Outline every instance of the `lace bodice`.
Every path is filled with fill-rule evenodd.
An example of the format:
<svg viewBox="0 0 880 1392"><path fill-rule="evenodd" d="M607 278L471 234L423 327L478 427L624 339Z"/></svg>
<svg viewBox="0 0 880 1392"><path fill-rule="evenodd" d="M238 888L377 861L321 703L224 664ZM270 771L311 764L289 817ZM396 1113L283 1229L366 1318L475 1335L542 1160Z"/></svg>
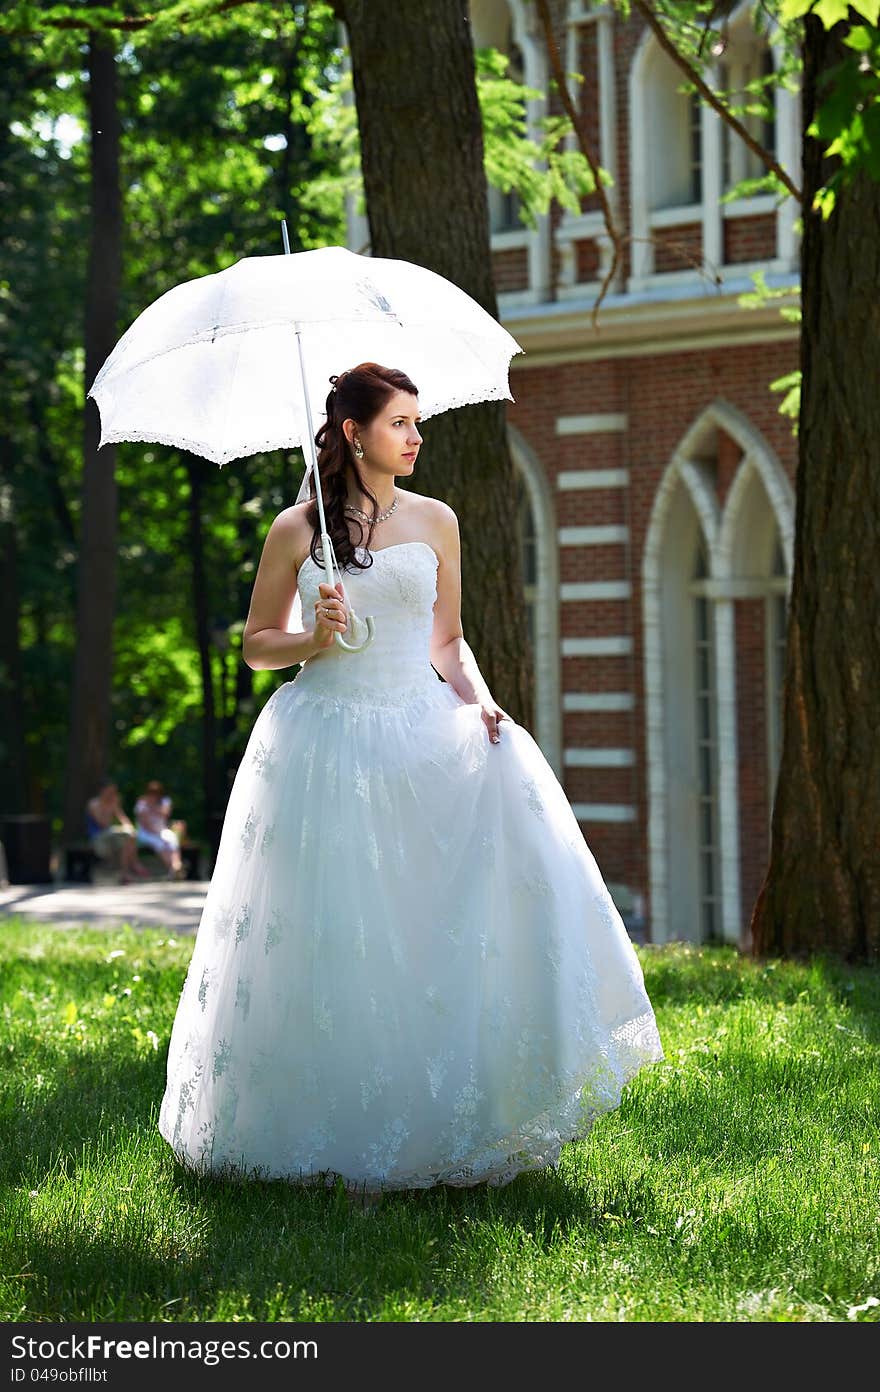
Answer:
<svg viewBox="0 0 880 1392"><path fill-rule="evenodd" d="M411 694L436 684L438 679L430 663L430 643L437 589L438 556L430 544L423 541L406 541L372 551L373 565L365 570L342 571L344 595L360 620L373 616L376 630L372 643L361 652L349 652L334 643L305 662L294 680L315 694L350 696L368 700L373 694L377 702ZM307 556L299 569L298 584L306 627L313 628L314 606L320 595L319 586L325 579L324 569Z"/></svg>

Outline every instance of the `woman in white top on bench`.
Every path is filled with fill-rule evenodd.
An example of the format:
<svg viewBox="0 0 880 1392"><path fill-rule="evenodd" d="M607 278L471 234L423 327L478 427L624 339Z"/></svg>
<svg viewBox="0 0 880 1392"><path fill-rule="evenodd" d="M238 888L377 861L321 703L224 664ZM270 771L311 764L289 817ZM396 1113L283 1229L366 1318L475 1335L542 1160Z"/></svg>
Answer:
<svg viewBox="0 0 880 1392"><path fill-rule="evenodd" d="M151 848L162 860L166 867L169 878L181 878L183 873L182 858L180 852L180 838L176 830L168 825L172 804L171 798L165 794L163 786L158 780L151 780L146 786L145 792L135 803L135 817L137 825L137 845Z"/></svg>

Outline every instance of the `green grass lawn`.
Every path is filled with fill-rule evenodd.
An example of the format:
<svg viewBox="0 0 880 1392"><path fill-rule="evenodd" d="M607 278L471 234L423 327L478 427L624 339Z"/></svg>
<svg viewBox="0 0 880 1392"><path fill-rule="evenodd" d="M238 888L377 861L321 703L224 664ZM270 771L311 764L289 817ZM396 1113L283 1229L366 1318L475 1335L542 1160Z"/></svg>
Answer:
<svg viewBox="0 0 880 1392"><path fill-rule="evenodd" d="M846 1321L880 1316L880 1136L880 970L822 964L754 963L727 949L653 948L639 949L667 1056L628 1085L621 1108L601 1119L587 1140L564 1148L560 1167L520 1176L505 1188L388 1194L372 1212L352 1211L343 1194L274 1182L238 1184L193 1178L178 1165L156 1128L167 1042L192 943L160 931L66 930L9 919L0 923L0 1117L0 1319L7 1321L253 1320L504 1321Z"/></svg>

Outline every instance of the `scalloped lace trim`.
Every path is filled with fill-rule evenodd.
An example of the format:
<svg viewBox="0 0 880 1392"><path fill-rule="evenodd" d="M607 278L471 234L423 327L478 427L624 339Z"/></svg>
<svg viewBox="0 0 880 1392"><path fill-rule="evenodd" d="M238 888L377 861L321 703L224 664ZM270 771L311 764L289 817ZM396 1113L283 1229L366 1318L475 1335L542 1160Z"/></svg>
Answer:
<svg viewBox="0 0 880 1392"><path fill-rule="evenodd" d="M372 1173L354 1177L329 1169L294 1174L264 1166L250 1166L224 1159L214 1162L209 1153L196 1160L175 1148L176 1159L195 1174L250 1180L285 1179L294 1183L332 1187L341 1179L349 1191L378 1193L410 1189L423 1189L442 1184L463 1188L485 1182L494 1187L506 1185L520 1173L557 1166L563 1144L584 1139L601 1116L619 1106L623 1089L643 1066L662 1060L664 1055L653 1012L648 1011L610 1031L611 1044L588 1073L571 1074L556 1087L557 1099L532 1121L510 1135L472 1152L465 1160L461 1158L420 1171ZM173 1146L173 1135L162 1132Z"/></svg>
<svg viewBox="0 0 880 1392"><path fill-rule="evenodd" d="M282 437L254 437L238 442L224 449L204 439L158 429L149 431L120 428L112 428L102 431L98 448L108 444L128 442L163 444L173 448L183 449L217 463L220 467L237 459L246 458L254 454L294 448L304 443L304 433L296 430ZM463 406L491 400L515 400L508 390L500 386L488 389L464 392L445 402L420 411L423 419ZM87 395L94 398L100 410L100 391L96 392L94 386ZM321 411L315 419L323 419L325 414Z"/></svg>

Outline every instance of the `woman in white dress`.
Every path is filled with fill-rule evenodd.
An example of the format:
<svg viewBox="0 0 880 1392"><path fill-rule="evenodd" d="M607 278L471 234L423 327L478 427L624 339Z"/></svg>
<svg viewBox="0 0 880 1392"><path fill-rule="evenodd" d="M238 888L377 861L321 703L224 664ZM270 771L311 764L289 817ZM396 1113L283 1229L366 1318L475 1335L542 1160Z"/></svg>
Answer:
<svg viewBox="0 0 880 1392"><path fill-rule="evenodd" d="M181 1161L201 1172L334 1184L340 1177L350 1192L507 1182L520 1172L557 1164L563 1143L586 1135L597 1116L619 1105L623 1085L644 1065L664 1056L639 961L562 788L531 735L497 704L462 633L459 527L455 512L443 502L395 486L396 476L411 478L421 443L417 387L400 371L363 363L334 379L316 441L327 528L344 582L324 583L315 494L276 516L264 543L243 638L243 658L254 669L300 669L267 700L255 723L230 794L214 869L170 1042L159 1129ZM375 639L360 653L343 649L333 637L349 628L348 610L375 619Z"/></svg>
<svg viewBox="0 0 880 1392"><path fill-rule="evenodd" d="M180 850L180 839L177 829L169 825L173 801L165 792L162 783L157 780L149 780L144 792L135 803L138 846L147 847L155 852L164 864L169 878L177 879L183 877L183 868Z"/></svg>

